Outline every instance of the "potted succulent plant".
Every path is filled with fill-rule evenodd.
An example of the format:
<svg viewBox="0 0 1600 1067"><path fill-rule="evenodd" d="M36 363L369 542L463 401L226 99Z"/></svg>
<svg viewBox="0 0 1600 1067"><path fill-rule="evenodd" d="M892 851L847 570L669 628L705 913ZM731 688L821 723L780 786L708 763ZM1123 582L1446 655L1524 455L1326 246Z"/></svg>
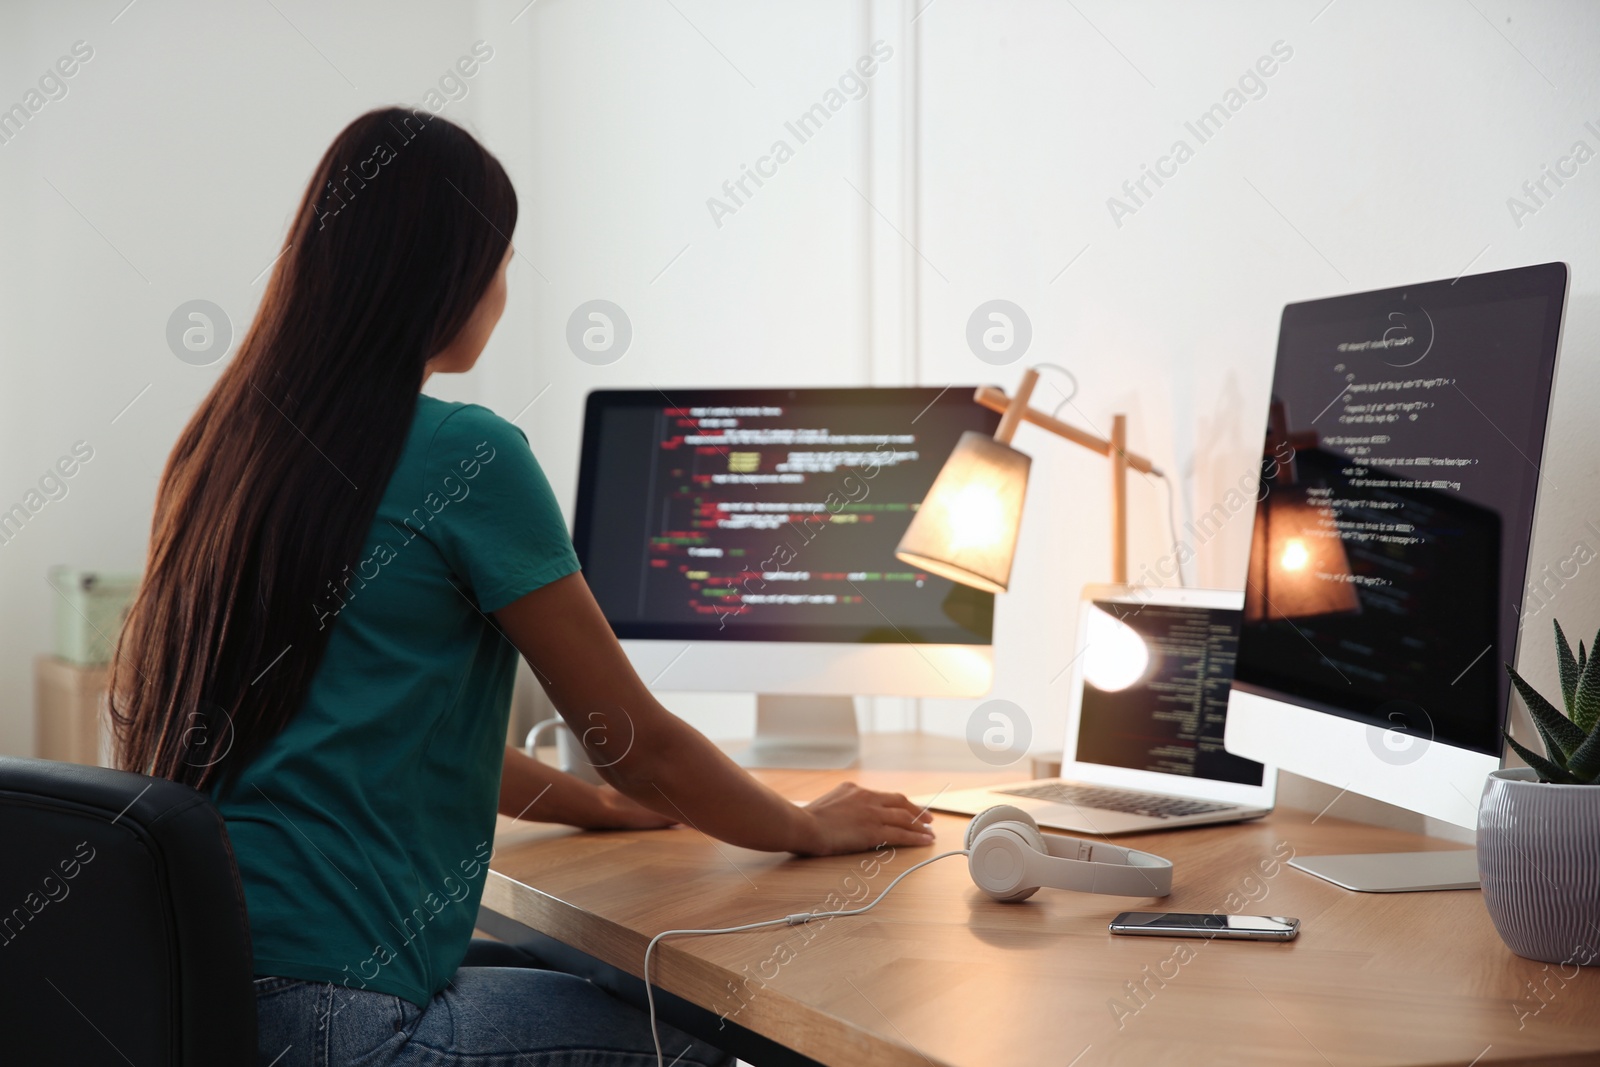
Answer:
<svg viewBox="0 0 1600 1067"><path fill-rule="evenodd" d="M1506 671L1533 718L1546 750L1544 757L1505 736L1529 767L1497 770L1488 777L1481 802L1476 843L1483 898L1501 939L1518 955L1550 963L1579 966L1600 963L1600 725L1600 633L1587 651L1581 642L1575 656L1558 622L1554 628L1560 684L1565 715L1507 664Z"/></svg>

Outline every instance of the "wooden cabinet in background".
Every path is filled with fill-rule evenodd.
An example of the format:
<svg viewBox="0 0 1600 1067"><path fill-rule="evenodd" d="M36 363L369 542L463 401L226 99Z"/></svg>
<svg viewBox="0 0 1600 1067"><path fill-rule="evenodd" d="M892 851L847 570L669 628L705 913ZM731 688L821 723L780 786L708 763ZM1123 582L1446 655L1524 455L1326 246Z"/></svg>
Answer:
<svg viewBox="0 0 1600 1067"><path fill-rule="evenodd" d="M109 736L102 708L107 686L108 668L104 666L81 666L53 656L38 656L35 661L36 755L45 759L92 765L109 765Z"/></svg>

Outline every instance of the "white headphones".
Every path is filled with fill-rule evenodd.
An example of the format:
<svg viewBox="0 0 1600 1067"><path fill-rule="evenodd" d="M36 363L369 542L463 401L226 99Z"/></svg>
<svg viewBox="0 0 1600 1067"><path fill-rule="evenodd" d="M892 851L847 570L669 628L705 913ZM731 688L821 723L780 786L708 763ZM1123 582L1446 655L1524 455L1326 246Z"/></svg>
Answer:
<svg viewBox="0 0 1600 1067"><path fill-rule="evenodd" d="M1058 835L1043 835L1029 813L1012 805L998 805L979 813L968 826L965 842L971 876L978 887L998 901L1021 901L1043 887L1101 894L1163 898L1171 893L1173 863L1159 856L1105 843Z"/></svg>

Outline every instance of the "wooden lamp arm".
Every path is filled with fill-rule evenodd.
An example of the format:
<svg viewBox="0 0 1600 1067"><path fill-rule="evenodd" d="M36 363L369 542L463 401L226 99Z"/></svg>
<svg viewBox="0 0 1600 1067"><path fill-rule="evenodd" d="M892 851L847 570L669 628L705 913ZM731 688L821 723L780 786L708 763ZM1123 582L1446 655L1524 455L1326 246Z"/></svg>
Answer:
<svg viewBox="0 0 1600 1067"><path fill-rule="evenodd" d="M1040 373L1034 368L1025 372L1014 397L1008 397L1003 390L990 387L979 387L974 394L975 403L1003 413L995 434L996 442L1009 445L1020 423L1026 421L1112 460L1112 576L1114 583L1127 584L1127 528L1126 473L1127 469L1164 476L1147 458L1128 452L1126 448L1126 415L1113 415L1112 440L1106 440L1036 410L1029 405Z"/></svg>
<svg viewBox="0 0 1600 1067"><path fill-rule="evenodd" d="M1003 418L995 437L1002 443L1009 443L1018 422L1026 421L1101 455L1110 456L1112 452L1112 443L1026 405L1038 376L1037 370L1028 370L1020 384L1016 401L1020 401L1021 407L1008 430L1007 419ZM988 386L977 388L973 398L976 403L993 410L1008 414L1016 403L1002 390ZM1124 451L1128 468L1144 473L1162 473L1150 460L1134 453Z"/></svg>

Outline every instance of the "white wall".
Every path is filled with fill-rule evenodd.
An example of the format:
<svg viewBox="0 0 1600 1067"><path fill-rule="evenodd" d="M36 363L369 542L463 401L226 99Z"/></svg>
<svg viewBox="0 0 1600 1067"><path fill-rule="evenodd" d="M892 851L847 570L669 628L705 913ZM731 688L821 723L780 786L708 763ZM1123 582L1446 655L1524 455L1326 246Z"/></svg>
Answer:
<svg viewBox="0 0 1600 1067"><path fill-rule="evenodd" d="M600 387L660 388L717 384L810 385L902 380L899 367L873 343L875 312L887 299L865 284L873 268L869 210L851 185L876 198L869 116L894 89L902 68L893 57L804 145L783 126L814 103L871 47L866 10L846 0L747 10L712 4L540 3L510 26L486 5L483 34L499 51L487 88L483 133L507 166L519 191L518 257L510 306L477 372L476 397L506 415L518 417L561 500L570 502L575 492L578 438L585 394ZM577 359L563 340L567 319L580 302L606 298L622 307L633 325L632 346L618 362L598 367ZM752 729L754 701L749 695L663 693L664 702L715 737L738 737ZM714 218L707 205L782 137L795 152L734 214Z"/></svg>
<svg viewBox="0 0 1600 1067"><path fill-rule="evenodd" d="M47 504L0 553L0 751L27 754L33 750L32 657L49 649L56 597L43 578L52 563L134 571L142 566L154 493L166 454L222 365L195 367L176 360L164 341L167 317L182 302L201 297L222 306L241 333L261 296L260 274L279 252L289 215L315 162L335 133L358 112L383 102L417 102L443 71L476 40L473 19L420 2L383 8L388 14L309 3L235 6L137 3L118 16L124 1L92 5L8 4L0 9L0 107L16 103L54 61L82 39L94 54L69 81L65 98L47 103L0 152L0 497L4 508L22 499L47 467L79 440L90 442L95 456L70 482L66 498ZM475 93L444 113L467 112L480 100Z"/></svg>
<svg viewBox="0 0 1600 1067"><path fill-rule="evenodd" d="M1135 5L1026 3L938 4L918 21L924 35L923 250L951 279L925 278L924 370L929 378L969 376L975 367L961 340L966 313L984 298L1004 295L1031 313L1036 359L1061 362L1077 373L1082 423L1105 428L1113 411L1129 412L1134 446L1180 474L1184 517L1208 511L1258 458L1280 308L1289 301L1554 260L1569 262L1573 280L1533 558L1535 568L1570 557L1575 539L1599 552L1596 464L1600 368L1593 356L1600 333L1600 162L1590 164L1535 216L1515 225L1505 201L1581 138L1599 151L1600 103L1600 9L1591 4L1336 2ZM1107 573L1105 464L1024 427L1017 443L1037 453L1046 499L1031 500L1017 570L1031 582L1003 600L999 612L1000 671L996 690L1031 713L1037 737L1060 736L1064 695L1052 679L1071 656L1070 618L1058 606L1080 586ZM1522 654L1530 681L1554 688L1549 616L1588 636L1600 623L1600 585L1586 575L1563 590L1529 630ZM1204 145L1184 129L1279 40L1293 52L1251 99ZM1252 514L1246 507L1199 550L1197 577L1207 586L1242 587ZM1195 154L1119 227L1106 201L1183 137ZM1132 572L1168 553L1160 489L1134 479ZM930 715L930 725L957 730L967 709L954 704Z"/></svg>
<svg viewBox="0 0 1600 1067"><path fill-rule="evenodd" d="M91 41L97 55L0 156L5 257L0 266L0 501L11 501L76 438L94 441L97 459L0 556L1 751L28 751L32 733L27 660L48 645L48 562L129 568L141 560L151 495L167 448L216 371L179 364L161 338L167 313L196 295L220 302L243 328L301 182L333 131L364 106L416 99L477 39L496 51L448 116L469 121L511 170L523 204L509 310L478 371L438 390L518 415L558 491L570 500L581 397L592 386L1015 380L976 360L964 343L965 319L980 301L1003 296L1027 310L1035 332L1028 358L1069 366L1081 388L1066 418L1104 430L1115 411L1129 414L1133 446L1176 474L1181 521L1211 507L1255 462L1280 307L1293 300L1562 258L1573 267L1566 340L1547 461L1534 566L1564 560L1596 514L1595 342L1600 331L1600 161L1588 165L1520 228L1505 206L1522 184L1600 125L1600 8L1580 2L1123 4L1099 2L647 3L497 0L458 12L291 3L242 9L138 4L111 23L119 2L90 15L40 4L0 14L0 102L8 102L77 38ZM1108 574L1106 464L1024 427L1017 442L1038 460L1014 592L1000 600L996 692L1029 712L1038 749L1061 732L1071 604L1080 585ZM895 49L863 99L847 106L738 212L716 227L705 204L880 37ZM1119 227L1106 201L1187 133L1183 129L1280 40L1294 51L1253 99ZM622 304L635 326L633 347L618 364L595 368L572 357L561 338L571 308L597 296ZM1557 614L1581 632L1600 624L1600 589L1584 575L1558 594L1524 648L1534 684L1553 684L1545 619ZM1200 550L1190 575L1211 586L1242 585L1250 516L1243 511ZM1163 488L1136 478L1132 487L1133 571L1168 552ZM873 719L959 733L973 702L883 703ZM748 729L749 699L670 696L668 702L719 736ZM113 426L109 419L148 382L152 389Z"/></svg>

